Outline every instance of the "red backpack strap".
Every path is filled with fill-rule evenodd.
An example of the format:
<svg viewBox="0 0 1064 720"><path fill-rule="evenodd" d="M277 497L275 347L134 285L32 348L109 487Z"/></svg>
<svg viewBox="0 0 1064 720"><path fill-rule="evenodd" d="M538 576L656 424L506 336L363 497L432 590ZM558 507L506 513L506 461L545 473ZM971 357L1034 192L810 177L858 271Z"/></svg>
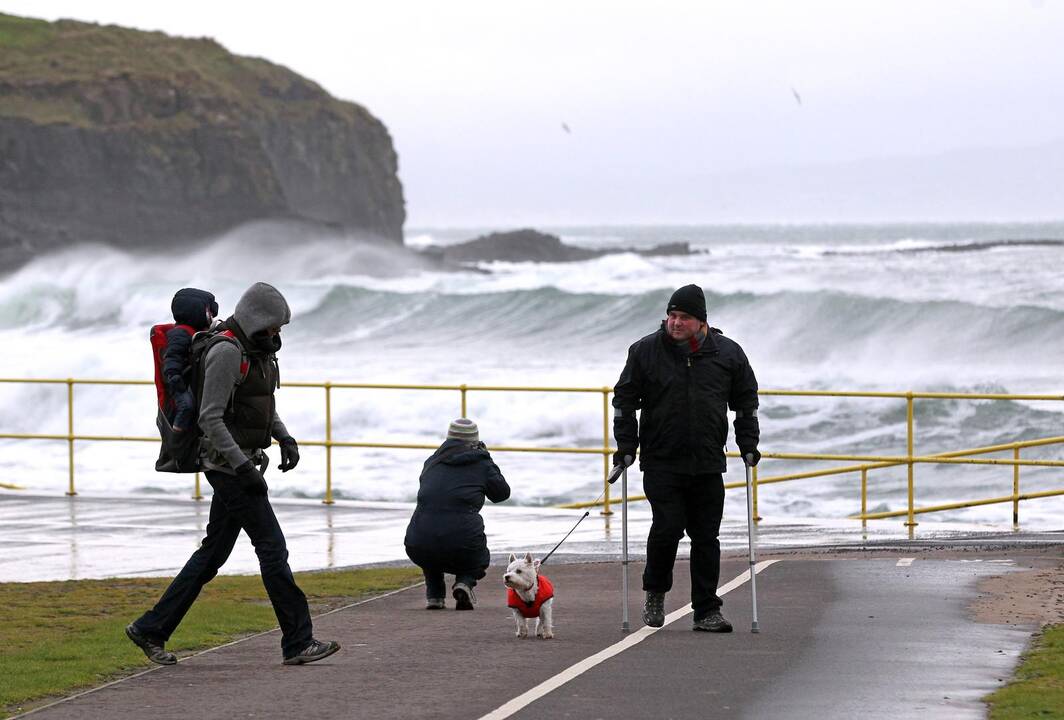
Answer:
<svg viewBox="0 0 1064 720"><path fill-rule="evenodd" d="M234 333L230 330L227 329L218 334L236 341L237 346L241 348L241 362L240 367L241 381L246 378L250 368L250 362L247 353L240 344Z"/></svg>

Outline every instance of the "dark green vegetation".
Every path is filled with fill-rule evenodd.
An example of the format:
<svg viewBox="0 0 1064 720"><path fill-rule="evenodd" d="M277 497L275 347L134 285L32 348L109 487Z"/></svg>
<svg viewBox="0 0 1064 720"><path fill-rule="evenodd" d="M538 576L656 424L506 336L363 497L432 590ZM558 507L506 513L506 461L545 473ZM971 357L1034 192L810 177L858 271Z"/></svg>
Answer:
<svg viewBox="0 0 1064 720"><path fill-rule="evenodd" d="M1035 640L1030 650L1024 657L1012 682L989 696L987 700L991 705L990 717L994 720L1015 720L1029 718L1064 718L1064 625L1048 626Z"/></svg>
<svg viewBox="0 0 1064 720"><path fill-rule="evenodd" d="M139 649L126 640L123 627L153 604L170 580L163 578L0 584L0 703L0 717L6 717L28 701L66 694L80 688L93 686L151 666ZM276 620L258 576L217 577L206 588L167 647L180 656L276 627ZM421 580L418 569L405 567L297 574L297 578L315 614Z"/></svg>
<svg viewBox="0 0 1064 720"><path fill-rule="evenodd" d="M369 115L361 106L331 98L322 88L285 68L261 59L234 56L211 38L172 38L162 33L60 20L55 23L0 14L0 82L16 85L5 89L4 116L20 116L37 122L64 122L87 127L125 121L150 120L163 124L200 122L213 110L224 111L238 105L245 111L253 109L268 112L280 110L289 115L309 115L321 109L320 105L295 103L281 107L277 99L316 100L339 114L352 118ZM129 91L128 104L108 93ZM22 104L8 105L11 100L21 100Z"/></svg>
<svg viewBox="0 0 1064 720"><path fill-rule="evenodd" d="M405 211L394 148L386 127L359 104L335 99L315 83L264 59L236 56L209 38L176 38L160 33L71 21L48 22L0 14L0 265L14 265L42 251L80 241L139 248L210 236L251 220L290 219L361 231L400 244Z"/></svg>

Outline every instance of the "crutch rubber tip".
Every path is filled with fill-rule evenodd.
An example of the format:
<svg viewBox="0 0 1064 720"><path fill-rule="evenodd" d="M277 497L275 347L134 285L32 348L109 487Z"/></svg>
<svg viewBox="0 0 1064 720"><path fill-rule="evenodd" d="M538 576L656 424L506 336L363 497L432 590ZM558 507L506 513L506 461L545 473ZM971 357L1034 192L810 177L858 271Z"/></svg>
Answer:
<svg viewBox="0 0 1064 720"><path fill-rule="evenodd" d="M751 633L759 633L760 631L757 622L753 622L751 626Z"/></svg>

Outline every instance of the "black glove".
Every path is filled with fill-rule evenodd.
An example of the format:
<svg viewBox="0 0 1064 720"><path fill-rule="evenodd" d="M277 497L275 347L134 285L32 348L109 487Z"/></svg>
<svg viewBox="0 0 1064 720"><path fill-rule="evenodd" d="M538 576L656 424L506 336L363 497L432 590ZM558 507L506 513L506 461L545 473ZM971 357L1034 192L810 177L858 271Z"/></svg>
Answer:
<svg viewBox="0 0 1064 720"><path fill-rule="evenodd" d="M611 484L615 483L622 473L624 469L632 465L634 461L634 456L626 454L619 458L619 460L615 454L615 463L607 479L608 483Z"/></svg>
<svg viewBox="0 0 1064 720"><path fill-rule="evenodd" d="M252 460L248 460L236 468L236 478L238 486L248 494L258 496L263 496L267 495L268 489L267 483L259 470Z"/></svg>
<svg viewBox="0 0 1064 720"><path fill-rule="evenodd" d="M751 467L756 467L762 456L756 447L755 448L744 450L740 450L744 462Z"/></svg>
<svg viewBox="0 0 1064 720"><path fill-rule="evenodd" d="M173 422L173 429L179 432L183 432L190 429L195 411L195 400L192 393L187 389L173 396L174 405L176 410Z"/></svg>
<svg viewBox="0 0 1064 720"><path fill-rule="evenodd" d="M293 437L289 436L279 441L281 456L281 463L278 467L283 473L296 467L300 459L297 442Z"/></svg>

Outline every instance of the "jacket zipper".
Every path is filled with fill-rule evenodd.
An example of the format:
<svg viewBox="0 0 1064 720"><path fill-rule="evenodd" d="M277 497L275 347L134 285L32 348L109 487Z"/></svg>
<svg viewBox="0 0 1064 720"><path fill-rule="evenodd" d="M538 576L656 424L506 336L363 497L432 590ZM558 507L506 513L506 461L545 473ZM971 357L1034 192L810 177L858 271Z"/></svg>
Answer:
<svg viewBox="0 0 1064 720"><path fill-rule="evenodd" d="M694 423L692 395L692 355L688 354L686 361L686 386L687 408L687 426L689 435L688 440L688 447L695 448L694 438L693 433ZM696 463L695 459L692 455L689 459L690 467L695 467Z"/></svg>

